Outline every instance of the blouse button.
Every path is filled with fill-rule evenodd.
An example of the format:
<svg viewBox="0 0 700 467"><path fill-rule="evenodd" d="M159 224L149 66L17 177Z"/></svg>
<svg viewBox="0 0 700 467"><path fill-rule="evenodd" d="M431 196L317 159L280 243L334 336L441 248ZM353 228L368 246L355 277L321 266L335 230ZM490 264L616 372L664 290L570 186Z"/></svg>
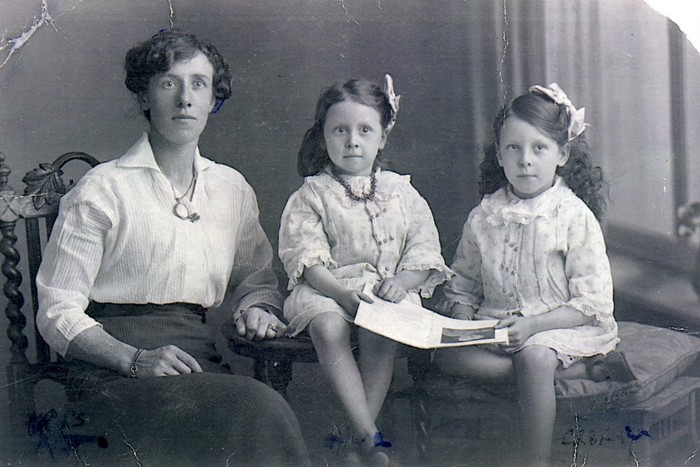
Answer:
<svg viewBox="0 0 700 467"><path fill-rule="evenodd" d="M382 212L386 213L387 212L387 208L383 208Z"/></svg>

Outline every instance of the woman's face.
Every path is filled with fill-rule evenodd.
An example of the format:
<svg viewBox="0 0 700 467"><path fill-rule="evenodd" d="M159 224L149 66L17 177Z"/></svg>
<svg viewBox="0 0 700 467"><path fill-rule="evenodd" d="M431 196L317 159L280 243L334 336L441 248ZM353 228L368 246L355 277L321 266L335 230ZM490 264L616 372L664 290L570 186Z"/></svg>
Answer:
<svg viewBox="0 0 700 467"><path fill-rule="evenodd" d="M204 129L215 102L213 91L213 81L214 69L208 58L203 53L199 52L188 60L174 62L167 72L153 76L150 80L147 92L141 96L141 102L142 110L150 110L150 118L151 134L156 137L161 137L171 143L181 145L196 142Z"/></svg>

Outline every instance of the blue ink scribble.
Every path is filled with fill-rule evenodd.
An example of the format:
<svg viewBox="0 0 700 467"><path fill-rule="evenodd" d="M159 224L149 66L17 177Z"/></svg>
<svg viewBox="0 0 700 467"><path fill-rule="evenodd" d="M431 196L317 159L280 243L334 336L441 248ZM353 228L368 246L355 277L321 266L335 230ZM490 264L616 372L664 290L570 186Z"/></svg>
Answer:
<svg viewBox="0 0 700 467"><path fill-rule="evenodd" d="M636 442L639 439L644 436L651 438L651 437L650 433L646 430L640 430L639 433L635 434L632 430L630 426L625 426L625 431L627 436L632 442Z"/></svg>
<svg viewBox="0 0 700 467"><path fill-rule="evenodd" d="M600 446L615 444L624 444L625 442L624 438L621 432L606 430L597 431L592 429L586 429L582 428L574 429L573 428L568 430L561 438L561 445L577 445Z"/></svg>
<svg viewBox="0 0 700 467"><path fill-rule="evenodd" d="M30 414L26 423L27 433L31 436L37 436L36 454L46 451L55 460L57 453L67 457L73 450L86 443L96 443L99 448L108 448L108 440L102 436L88 436L69 433L73 429L82 426L86 423L85 416L81 413L72 412L61 415L54 408L45 413Z"/></svg>
<svg viewBox="0 0 700 467"><path fill-rule="evenodd" d="M325 443L324 443L326 448L332 450L345 444L345 440L338 435L334 434L330 434L325 437Z"/></svg>

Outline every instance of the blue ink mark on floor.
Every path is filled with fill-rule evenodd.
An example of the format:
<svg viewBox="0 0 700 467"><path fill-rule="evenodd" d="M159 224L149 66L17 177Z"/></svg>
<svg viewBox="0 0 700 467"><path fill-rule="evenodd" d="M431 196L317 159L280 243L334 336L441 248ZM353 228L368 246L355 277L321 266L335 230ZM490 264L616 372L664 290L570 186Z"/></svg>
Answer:
<svg viewBox="0 0 700 467"><path fill-rule="evenodd" d="M30 414L26 423L27 434L37 437L36 453L47 451L53 460L59 452L66 456L70 455L71 451L86 443L96 443L99 448L103 449L107 448L109 443L104 436L93 436L73 434L69 432L74 428L84 425L85 421L84 415L71 412L66 414L60 414L55 408L47 412L38 414Z"/></svg>
<svg viewBox="0 0 700 467"><path fill-rule="evenodd" d="M651 438L651 437L650 433L646 430L640 430L637 434L633 433L633 432L630 426L625 426L625 431L627 435L628 438L632 440L632 442L634 442L644 436Z"/></svg>
<svg viewBox="0 0 700 467"><path fill-rule="evenodd" d="M339 447L343 445L346 441L341 437L335 434L330 434L325 437L325 447L332 450L332 449L336 448L336 444Z"/></svg>

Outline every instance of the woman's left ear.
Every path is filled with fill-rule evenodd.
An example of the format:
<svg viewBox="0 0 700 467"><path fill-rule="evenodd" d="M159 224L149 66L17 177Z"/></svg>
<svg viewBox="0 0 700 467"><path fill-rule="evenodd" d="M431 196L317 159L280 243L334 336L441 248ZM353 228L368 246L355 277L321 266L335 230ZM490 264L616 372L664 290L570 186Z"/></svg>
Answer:
<svg viewBox="0 0 700 467"><path fill-rule="evenodd" d="M570 154L570 148L569 144L565 144L560 150L559 156L559 160L557 165L562 168L568 161Z"/></svg>

